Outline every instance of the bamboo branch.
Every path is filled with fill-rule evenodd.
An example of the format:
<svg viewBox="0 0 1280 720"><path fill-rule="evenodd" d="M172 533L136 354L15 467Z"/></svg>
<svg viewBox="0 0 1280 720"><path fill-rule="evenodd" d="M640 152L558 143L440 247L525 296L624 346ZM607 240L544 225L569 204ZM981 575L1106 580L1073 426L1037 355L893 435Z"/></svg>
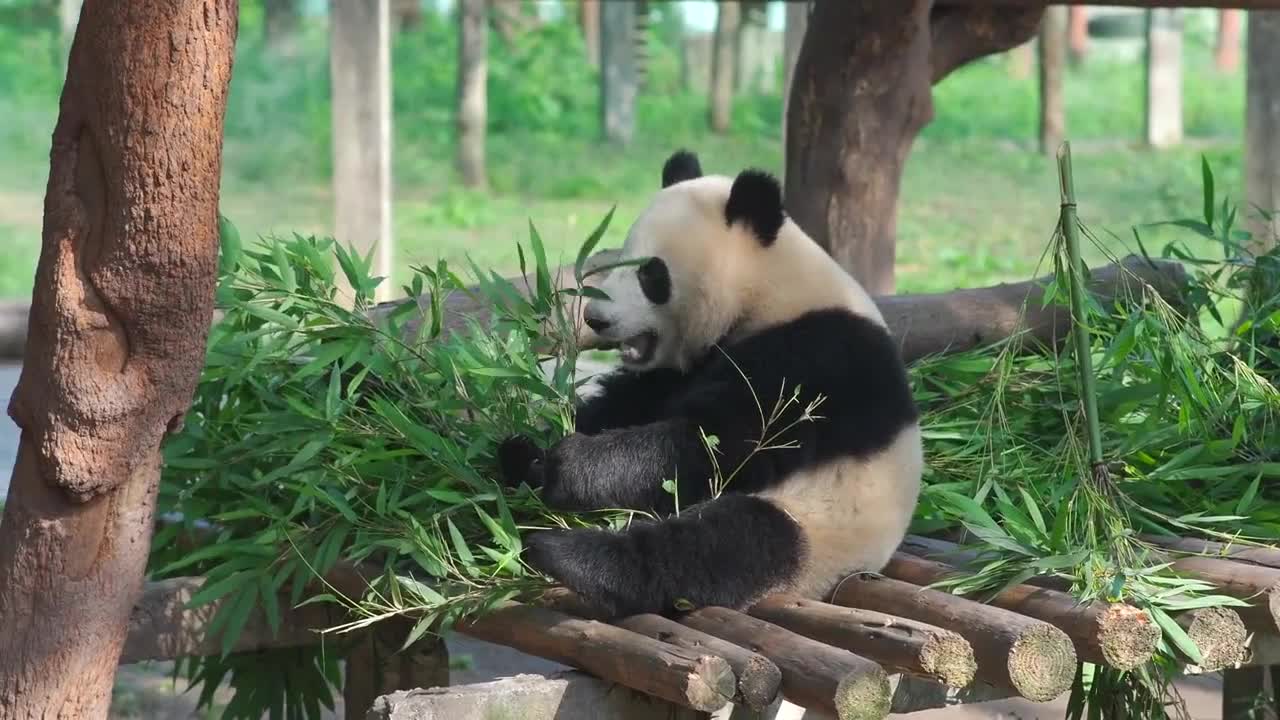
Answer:
<svg viewBox="0 0 1280 720"><path fill-rule="evenodd" d="M1020 584L1005 589L986 602L994 606L1047 622L1064 631L1071 637L1079 657L1089 662L1105 664L1123 670L1133 669L1146 662L1153 656L1161 636L1159 628L1147 613L1135 607L1121 603L1112 604L1100 602L1082 603L1071 595L1051 589ZM949 565L903 553L896 553L882 572L887 576L917 585L929 585L956 575L959 569Z"/></svg>
<svg viewBox="0 0 1280 720"><path fill-rule="evenodd" d="M762 600L749 610L751 615L796 633L864 656L891 670L922 676L952 688L963 688L972 682L976 668L972 646L956 633L921 622L873 611L842 607L791 596L775 595Z"/></svg>
<svg viewBox="0 0 1280 720"><path fill-rule="evenodd" d="M736 679L728 661L712 654L673 645L615 626L595 621L575 618L544 608L510 602L477 618L458 622L454 629L465 634L578 668L606 680L618 683L658 698L703 712L712 712L731 702L735 693Z"/></svg>
<svg viewBox="0 0 1280 720"><path fill-rule="evenodd" d="M958 596L880 576L863 575L850 577L843 581L831 600L833 604L885 612L950 629L958 633L972 645L978 665L977 678L997 687L1009 687L1032 702L1046 702L1059 696L1069 688L1075 674L1077 659L1071 639L1062 631L1047 623L996 607L975 602Z"/></svg>
<svg viewBox="0 0 1280 720"><path fill-rule="evenodd" d="M741 704L754 711L761 711L774 702L780 690L782 674L778 666L762 655L716 637L657 615L647 614L628 617L613 624L647 637L696 652L707 652L726 660L736 677L737 691L733 699L734 705Z"/></svg>
<svg viewBox="0 0 1280 720"><path fill-rule="evenodd" d="M766 656L782 671L782 695L793 703L840 720L880 719L888 715L891 697L888 676L882 668L869 660L846 650L830 646L747 615L719 607L707 607L688 613L681 623Z"/></svg>

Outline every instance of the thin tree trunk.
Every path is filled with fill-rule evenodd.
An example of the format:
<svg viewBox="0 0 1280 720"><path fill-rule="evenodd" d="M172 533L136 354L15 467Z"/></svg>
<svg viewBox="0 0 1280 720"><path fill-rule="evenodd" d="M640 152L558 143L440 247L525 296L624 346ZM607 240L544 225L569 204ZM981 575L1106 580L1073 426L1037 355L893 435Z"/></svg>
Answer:
<svg viewBox="0 0 1280 720"><path fill-rule="evenodd" d="M737 39L741 22L741 6L737 0L725 0L717 4L717 20L713 42L713 49L710 106L710 128L717 133L723 133L730 130L734 92Z"/></svg>
<svg viewBox="0 0 1280 720"><path fill-rule="evenodd" d="M1247 200L1251 207L1245 208L1247 217L1252 218L1253 251L1260 254L1275 246L1280 235L1280 75L1276 74L1280 66L1280 11L1250 11L1247 42L1245 167ZM1271 215L1269 220L1259 217L1256 207Z"/></svg>
<svg viewBox="0 0 1280 720"><path fill-rule="evenodd" d="M588 61L593 68L599 67L600 59L600 0L579 0L579 19Z"/></svg>
<svg viewBox="0 0 1280 720"><path fill-rule="evenodd" d="M298 4L299 0L263 0L264 10L263 28L264 32L264 42L267 50L278 55L287 56L294 54L297 49L297 36L301 21Z"/></svg>
<svg viewBox="0 0 1280 720"><path fill-rule="evenodd" d="M1066 115L1064 83L1066 67L1067 15L1065 7L1053 6L1045 10L1040 36L1039 50L1040 86L1040 123L1039 146L1042 153L1053 155L1066 137Z"/></svg>
<svg viewBox="0 0 1280 720"><path fill-rule="evenodd" d="M1083 62L1087 54L1088 48L1088 7L1080 5L1069 7L1069 58L1072 64L1079 64Z"/></svg>
<svg viewBox="0 0 1280 720"><path fill-rule="evenodd" d="M1148 145L1158 148L1172 147L1180 143L1183 135L1182 108L1182 69L1181 65L1182 43L1182 16L1177 9L1169 8L1147 9L1146 93L1145 138Z"/></svg>
<svg viewBox="0 0 1280 720"><path fill-rule="evenodd" d="M1240 43L1241 22L1244 14L1242 10L1232 9L1224 9L1219 11L1215 51L1215 65L1218 70L1225 73L1233 73L1238 69L1240 61Z"/></svg>
<svg viewBox="0 0 1280 720"><path fill-rule="evenodd" d="M75 38L52 144L43 233L22 375L9 409L22 434L0 535L0 718L105 718L130 612L139 598L150 544L164 435L180 429L201 371L212 314L218 252L217 220L223 122L237 26L237 3L231 0L138 0L86 3Z"/></svg>
<svg viewBox="0 0 1280 720"><path fill-rule="evenodd" d="M635 133L635 104L637 92L637 72L635 52L635 25L636 10L634 0L609 0L601 6L601 43L602 59L601 86L602 100L601 104L603 133L606 140L623 145L629 144Z"/></svg>
<svg viewBox="0 0 1280 720"><path fill-rule="evenodd" d="M355 247L364 256L376 248L373 270L375 275L387 278L377 287L373 300L387 300L394 286L391 280L393 248L391 208L391 160L390 21L388 0L330 0L330 71L333 94L331 105L334 164L335 237L338 242ZM343 273L337 274L344 297L350 291Z"/></svg>
<svg viewBox="0 0 1280 720"><path fill-rule="evenodd" d="M475 188L487 186L485 144L487 116L487 64L488 42L487 13L489 0L459 0L458 10L459 24L459 43L457 93L457 166L465 186Z"/></svg>
<svg viewBox="0 0 1280 720"><path fill-rule="evenodd" d="M796 61L806 32L811 3L807 0L800 0L786 3L784 39L784 72L782 134L784 145L787 134L786 116L790 105Z"/></svg>

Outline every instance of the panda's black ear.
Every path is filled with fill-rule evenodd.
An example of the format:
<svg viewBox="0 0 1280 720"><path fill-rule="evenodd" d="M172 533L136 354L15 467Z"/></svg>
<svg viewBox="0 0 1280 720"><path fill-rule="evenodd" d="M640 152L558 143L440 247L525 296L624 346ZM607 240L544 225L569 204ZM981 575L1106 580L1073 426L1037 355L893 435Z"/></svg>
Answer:
<svg viewBox="0 0 1280 720"><path fill-rule="evenodd" d="M697 155L690 151L682 149L672 154L665 163L662 170L662 188L668 187L676 183L701 177L703 172Z"/></svg>
<svg viewBox="0 0 1280 720"><path fill-rule="evenodd" d="M781 185L775 177L763 170L749 169L740 173L734 180L725 209L726 222L731 225L741 220L767 248L775 241L785 219Z"/></svg>

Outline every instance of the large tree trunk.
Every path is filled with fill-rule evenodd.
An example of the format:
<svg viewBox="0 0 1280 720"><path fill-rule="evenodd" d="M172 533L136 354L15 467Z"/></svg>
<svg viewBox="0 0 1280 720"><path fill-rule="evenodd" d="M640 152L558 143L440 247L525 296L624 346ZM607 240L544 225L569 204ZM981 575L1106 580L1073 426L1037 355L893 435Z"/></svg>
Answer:
<svg viewBox="0 0 1280 720"><path fill-rule="evenodd" d="M709 119L711 128L714 132L723 133L728 131L731 124L737 54L737 43L741 22L741 6L737 0L723 0L717 4L717 19L713 42L713 49Z"/></svg>
<svg viewBox="0 0 1280 720"><path fill-rule="evenodd" d="M487 13L489 0L459 0L458 12L459 22L459 42L457 92L457 166L465 186L475 188L486 186L485 140L487 119L487 62L488 42Z"/></svg>
<svg viewBox="0 0 1280 720"><path fill-rule="evenodd" d="M237 3L232 0L137 0L127 3L97 0L85 5L72 50L52 145L43 234L22 375L8 411L23 432L0 533L0 718L105 718L130 612L140 596L152 531L163 436L180 429L201 371L212 314L218 252L217 217L223 122L237 26Z"/></svg>
<svg viewBox="0 0 1280 720"><path fill-rule="evenodd" d="M1249 15L1247 47L1245 166L1246 172L1247 216L1254 219L1250 228L1254 236L1252 251L1260 253L1274 246L1280 236L1280 73L1280 11L1251 11ZM1272 214L1270 222L1258 216L1255 207Z"/></svg>
<svg viewBox="0 0 1280 720"><path fill-rule="evenodd" d="M875 295L893 293L896 209L903 166L915 137L932 116L931 85L968 61L1024 43L1035 31L1043 8L973 7L950 6L932 10L929 0L886 2L878 0L845 0L815 3L796 66L788 111L785 168L787 209L796 222Z"/></svg>
<svg viewBox="0 0 1280 720"><path fill-rule="evenodd" d="M297 48L297 37L301 19L298 4L300 0L263 0L264 8L264 43L268 51L283 56L293 55Z"/></svg>
<svg viewBox="0 0 1280 720"><path fill-rule="evenodd" d="M1038 44L1039 54L1040 111L1039 146L1041 152L1053 156L1065 138L1066 124L1065 89L1065 78L1067 55L1067 13L1065 7L1051 7L1045 11Z"/></svg>
<svg viewBox="0 0 1280 720"><path fill-rule="evenodd" d="M624 145L629 144L635 133L635 104L637 92L637 73L635 48L636 10L634 0L609 0L601 6L601 39L602 61L601 84L602 100L601 104L603 133L607 140Z"/></svg>
<svg viewBox="0 0 1280 720"><path fill-rule="evenodd" d="M811 4L810 0L801 0L786 3L784 39L784 72L782 132L784 144L787 133L786 115L790 104L795 66L806 31Z"/></svg>
<svg viewBox="0 0 1280 720"><path fill-rule="evenodd" d="M1145 132L1146 143L1151 147L1160 148L1172 147L1180 143L1183 135L1182 109L1182 16L1177 8L1158 8L1146 10L1147 24Z"/></svg>
<svg viewBox="0 0 1280 720"><path fill-rule="evenodd" d="M364 257L377 247L373 267L374 275L386 278L377 288L375 298L380 301L388 298L394 287L391 277L394 246L392 238L390 24L388 0L330 0L330 58L334 201L335 205L335 237L338 242L355 247ZM338 283L347 301L346 277L338 272Z"/></svg>
<svg viewBox="0 0 1280 720"><path fill-rule="evenodd" d="M579 0L579 20L588 62L593 67L598 67L600 62L600 0Z"/></svg>
<svg viewBox="0 0 1280 720"><path fill-rule="evenodd" d="M1235 9L1224 9L1219 11L1215 51L1215 65L1218 70L1227 73L1233 73L1238 69L1240 58L1240 34L1243 11Z"/></svg>

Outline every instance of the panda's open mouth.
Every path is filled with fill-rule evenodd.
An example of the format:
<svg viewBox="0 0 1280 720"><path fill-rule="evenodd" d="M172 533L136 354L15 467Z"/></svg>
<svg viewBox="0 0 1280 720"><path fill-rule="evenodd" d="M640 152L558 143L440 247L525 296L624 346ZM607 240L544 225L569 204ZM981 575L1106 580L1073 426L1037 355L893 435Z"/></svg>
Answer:
<svg viewBox="0 0 1280 720"><path fill-rule="evenodd" d="M620 342L620 357L624 363L635 365L645 364L653 358L657 344L657 335L652 331L646 331Z"/></svg>

